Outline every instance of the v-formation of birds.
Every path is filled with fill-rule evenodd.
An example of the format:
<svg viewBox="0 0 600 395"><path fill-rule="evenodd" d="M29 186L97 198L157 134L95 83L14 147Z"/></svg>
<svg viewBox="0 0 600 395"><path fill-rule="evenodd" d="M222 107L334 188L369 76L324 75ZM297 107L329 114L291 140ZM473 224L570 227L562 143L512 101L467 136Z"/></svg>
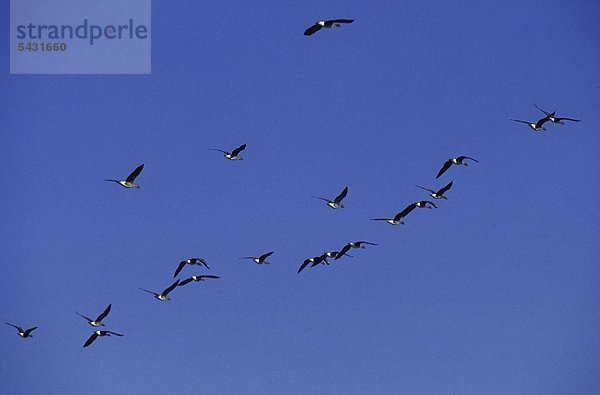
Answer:
<svg viewBox="0 0 600 395"><path fill-rule="evenodd" d="M353 258L347 253L352 249L364 249L368 246L377 246L377 243L366 241L348 242L337 251L328 251L316 256L303 260L297 271L298 275L308 267L314 267L320 265L330 265L329 259L338 260L343 257ZM113 304L109 304L102 313L94 319L83 315L78 312L75 313L85 319L90 326L96 328L82 346L87 348L100 337L124 336L124 334L108 330L96 329L105 326L104 322L111 310ZM169 294L179 287L195 282L201 282L207 279L219 279L218 275L193 275L182 280L178 278L160 293L139 287L140 290L150 294L159 301L166 301L170 300ZM392 225L404 225L403 219L417 208L423 208L430 209L438 207L433 201L424 200L411 203L392 217L372 218L373 221L382 221ZM526 124L534 131L546 131L544 124L548 122L564 125L564 121L579 122L581 120L568 117L556 117L556 111L549 112L535 105L545 116L534 122L512 119L512 121ZM354 19L334 19L318 21L304 32L304 36L310 36L323 29L338 28L345 24L353 23ZM478 163L477 159L464 155L446 160L434 178L438 179L443 175L453 166L468 166L470 162ZM141 188L135 181L145 167L143 163L132 171L124 180L114 179L105 179L105 181L114 182L125 188ZM315 195L310 197L324 201L330 209L344 209L342 202L347 196L350 189L346 186L333 200ZM186 266L197 266L210 269L208 263L202 258L189 258L180 262L172 276L176 278ZM231 161L242 161L241 153L247 148L245 143L229 151L210 147L209 150L221 152L225 158ZM447 199L446 193L452 188L454 182L450 182L437 190L415 185L428 192L432 199ZM267 259L273 255L274 250L261 255L241 257L242 260L250 260L259 265L270 265ZM32 332L38 327L24 329L16 324L6 322L6 324L15 328L21 338L33 338Z"/></svg>

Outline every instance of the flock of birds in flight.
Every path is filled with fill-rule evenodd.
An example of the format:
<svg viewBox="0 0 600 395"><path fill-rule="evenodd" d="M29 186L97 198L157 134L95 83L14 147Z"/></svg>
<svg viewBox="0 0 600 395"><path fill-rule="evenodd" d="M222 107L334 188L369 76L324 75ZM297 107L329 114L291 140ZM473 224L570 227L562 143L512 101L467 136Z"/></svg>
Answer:
<svg viewBox="0 0 600 395"><path fill-rule="evenodd" d="M365 249L367 245L374 246L379 244L367 241L356 241L347 243L338 251L327 251L320 255L309 258L303 261L299 267L297 273L301 273L305 268L321 265L330 265L329 259L338 260L344 256L352 258L348 253L351 249ZM217 279L221 277L214 275L193 275L183 280L178 279L159 293L142 288L140 290L150 294L159 301L165 301L170 300L169 294L177 288L184 286L192 282L201 282L207 279ZM534 131L545 131L544 123L548 122L564 125L564 121L580 122L581 120L567 117L556 117L556 111L548 112L535 105L545 116L534 122L514 119L510 120L526 124ZM420 208L432 209L438 207L433 201L423 200L410 204L391 218L372 218L373 221L383 221L391 225L404 225L403 219L415 209ZM323 28L335 28L352 23L353 19L320 20L305 30L304 35L311 36ZM441 167L435 178L439 178L453 166L468 166L470 161L478 163L477 159L465 155L448 159ZM130 173L124 180L112 179L105 179L105 181L114 182L125 188L141 188L134 180L142 173L145 164L141 164ZM202 258L189 258L180 262L175 271L173 278L177 277L186 266L198 266L210 269L208 263ZM332 200L323 197L315 196L310 197L322 200L332 209L344 209L342 202L348 193L348 186L346 186L339 195ZM85 319L91 327L98 328L105 326L103 321L111 311L112 306L110 303L105 310L94 319L88 317L76 312L76 314ZM437 190L417 185L415 186L428 192L430 197L436 200L441 199L447 199L446 194L452 187L454 182L450 181L447 185ZM209 150L221 152L229 161L240 161L244 159L239 155L247 148L245 143L229 152L221 149L211 148ZM125 335L112 331L95 329L83 345L84 348L89 346L99 337L116 336L120 337ZM25 329L18 325L6 322L6 324L15 328L21 338L29 338L33 337L32 333L37 327ZM257 264L270 264L267 260L275 251L271 251L257 257L251 256L239 258L246 260L251 260Z"/></svg>

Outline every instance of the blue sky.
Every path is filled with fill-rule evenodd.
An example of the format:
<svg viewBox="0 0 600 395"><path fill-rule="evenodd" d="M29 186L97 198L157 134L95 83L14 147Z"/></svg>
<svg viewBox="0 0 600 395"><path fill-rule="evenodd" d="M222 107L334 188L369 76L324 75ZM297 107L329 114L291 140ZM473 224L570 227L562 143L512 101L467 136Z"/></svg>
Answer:
<svg viewBox="0 0 600 395"><path fill-rule="evenodd" d="M418 2L379 1L376 5L358 1L152 2L152 75L10 75L8 55L0 65L0 176L3 180L0 288L0 320L38 327L33 339L21 339L6 325L0 337L0 393L267 393L271 394L460 393L593 393L600 386L599 239L598 169L600 83L598 47L600 4L592 1ZM221 279L175 289L172 301L160 303L137 287L160 291L169 285L180 259L204 256L212 270L186 266L181 275L217 274ZM437 210L415 210L400 227L368 220L392 215L428 195L414 184L439 188L452 179L455 184ZM356 256L295 274L302 260L358 239L376 242L381 245L352 253ZM110 303L114 304L106 327L126 336L100 339L87 349L81 347L93 330L74 311L96 316ZM533 103L583 122L549 126L546 133L536 133L509 118L536 120L541 117ZM356 18L353 24L305 38L301 32L320 18ZM450 170L437 181L434 177L445 160L458 155L475 156L481 163ZM142 162L139 190L128 190L101 180L125 176ZM348 184L345 210L331 210L310 195L334 197ZM230 149L247 142L243 162L231 162L207 148ZM276 250L268 267L237 258ZM9 1L2 0L0 22L8 27ZM6 28L0 51L9 54Z"/></svg>

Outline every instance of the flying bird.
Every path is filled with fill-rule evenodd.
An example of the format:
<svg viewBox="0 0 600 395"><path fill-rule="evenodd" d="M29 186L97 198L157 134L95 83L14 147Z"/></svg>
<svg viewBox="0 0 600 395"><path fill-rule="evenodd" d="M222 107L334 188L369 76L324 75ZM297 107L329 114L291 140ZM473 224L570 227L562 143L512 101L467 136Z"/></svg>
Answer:
<svg viewBox="0 0 600 395"><path fill-rule="evenodd" d="M96 327L104 326L104 324L102 321L109 313L111 309L111 304L109 304L107 308L94 320L81 314L77 312L75 313L78 315L82 317L88 321L89 325Z"/></svg>
<svg viewBox="0 0 600 395"><path fill-rule="evenodd" d="M235 149L230 153L230 152L218 149L211 148L208 150L219 151L217 152L222 152L226 158L233 161L238 160L242 160L244 159L238 155L246 148L246 144L245 143Z"/></svg>
<svg viewBox="0 0 600 395"><path fill-rule="evenodd" d="M177 276L186 265L195 265L204 266L208 269L210 269L206 261L202 258L192 258L181 261L174 274L173 278L177 277Z"/></svg>
<svg viewBox="0 0 600 395"><path fill-rule="evenodd" d="M426 208L428 209L437 208L437 207L433 202L429 201L421 201L414 203L416 207L421 208Z"/></svg>
<svg viewBox="0 0 600 395"><path fill-rule="evenodd" d="M141 288L138 288L141 290L154 295L155 298L161 301L170 300L171 300L168 296L169 293L178 286L178 285L180 281L179 279L176 281L162 292L161 294Z"/></svg>
<svg viewBox="0 0 600 395"><path fill-rule="evenodd" d="M564 125L563 121L567 120L568 121L579 122L582 120L578 119L562 117L555 117L555 115L556 111L550 113L542 109L535 104L534 105L535 107L545 114L548 119L550 122L559 124Z"/></svg>
<svg viewBox="0 0 600 395"><path fill-rule="evenodd" d="M401 220L418 206L415 204L417 203L413 203L409 205L403 210L394 216L394 218L378 218L372 219L370 220L379 221L385 221L392 225L396 225L403 224L405 223Z"/></svg>
<svg viewBox="0 0 600 395"><path fill-rule="evenodd" d="M335 19L333 20L324 20L318 21L312 26L305 30L304 35L308 36L312 35L321 29L326 28L341 27L341 24L347 24L352 23L355 19Z"/></svg>
<svg viewBox="0 0 600 395"><path fill-rule="evenodd" d="M544 131L547 129L542 125L546 122L550 120L549 119L547 115L546 117L542 118L535 123L527 121L520 120L514 119L510 119L513 121L522 123L526 124L534 131Z"/></svg>
<svg viewBox="0 0 600 395"><path fill-rule="evenodd" d="M205 281L206 278L215 279L221 278L219 276L213 275L194 275L182 281L177 285L179 286L183 286L193 281L198 282Z"/></svg>
<svg viewBox="0 0 600 395"><path fill-rule="evenodd" d="M445 186L437 191L430 189L417 185L416 186L429 192L430 192L430 196L435 199L447 199L447 197L443 195L447 191L452 187L453 183L452 181Z"/></svg>
<svg viewBox="0 0 600 395"><path fill-rule="evenodd" d="M465 159L473 160L474 162L478 163L478 160L475 159L467 156L458 156L460 157L452 158L450 159L445 162L443 166L438 173L436 177L436 179L440 177L442 175L453 165L461 165L468 166L468 162L465 162Z"/></svg>
<svg viewBox="0 0 600 395"><path fill-rule="evenodd" d="M324 254L320 256L307 259L302 263L297 272L298 274L305 269L310 263L314 264L310 267L320 264L320 263L329 264L327 260L327 256L328 255Z"/></svg>
<svg viewBox="0 0 600 395"><path fill-rule="evenodd" d="M98 337L110 336L113 335L121 337L125 335L117 333L116 332L100 330L95 330L92 334L87 340L83 346L83 348L87 347L93 343Z"/></svg>
<svg viewBox="0 0 600 395"><path fill-rule="evenodd" d="M340 194L332 201L328 199L316 196L311 196L311 197L325 201L330 208L336 209L340 208L344 208L344 205L341 204L342 200L347 196L348 191L348 187L346 186Z"/></svg>
<svg viewBox="0 0 600 395"><path fill-rule="evenodd" d="M115 182L122 186L126 188L140 188L140 186L134 183L135 178L140 174L144 167L144 164L140 164L125 180L105 179L105 181Z"/></svg>
<svg viewBox="0 0 600 395"><path fill-rule="evenodd" d="M330 252L325 252L324 255L326 255L327 258L335 258L339 253L339 251L328 251ZM353 256L348 254L345 254L345 256L352 258L353 258Z"/></svg>
<svg viewBox="0 0 600 395"><path fill-rule="evenodd" d="M23 338L33 337L31 334L31 332L38 328L37 327L33 327L26 330L23 330L23 328L17 325L10 323L6 322L5 324L13 327L17 329L18 331L18 335Z"/></svg>
<svg viewBox="0 0 600 395"><path fill-rule="evenodd" d="M371 245L376 246L379 244L365 241L358 241L356 242L351 242L345 245L340 251L335 258L335 261L339 259L347 253L350 249L350 248L354 248L358 249L359 248L363 249L366 248L365 245Z"/></svg>
<svg viewBox="0 0 600 395"><path fill-rule="evenodd" d="M258 257L253 257L251 256L239 258L242 259L252 259L255 263L260 264L271 264L265 260L275 252L273 251L266 253Z"/></svg>

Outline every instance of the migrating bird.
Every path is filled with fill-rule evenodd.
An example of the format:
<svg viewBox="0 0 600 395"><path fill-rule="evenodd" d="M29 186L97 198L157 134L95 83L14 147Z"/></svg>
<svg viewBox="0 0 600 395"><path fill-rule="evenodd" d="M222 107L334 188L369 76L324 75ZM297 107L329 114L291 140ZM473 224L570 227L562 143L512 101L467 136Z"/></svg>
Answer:
<svg viewBox="0 0 600 395"><path fill-rule="evenodd" d="M355 19L335 19L333 20L324 20L318 21L312 26L305 30L304 35L308 36L312 35L321 29L326 28L341 27L341 24L347 24L352 23Z"/></svg>
<svg viewBox="0 0 600 395"><path fill-rule="evenodd" d="M555 117L556 110L555 112L550 113L542 109L535 104L534 105L535 107L545 114L548 119L550 122L559 124L564 125L563 121L567 120L568 121L578 122L582 121L580 119L576 119L563 117Z"/></svg>
<svg viewBox="0 0 600 395"><path fill-rule="evenodd" d="M419 208L426 208L428 209L437 208L437 207L433 202L429 201L421 201L414 203L414 205Z"/></svg>
<svg viewBox="0 0 600 395"><path fill-rule="evenodd" d="M122 186L126 188L140 188L140 186L134 183L135 178L140 174L144 167L144 164L140 164L125 180L105 179L105 181L115 182Z"/></svg>
<svg viewBox="0 0 600 395"><path fill-rule="evenodd" d="M458 156L460 157L452 158L450 159L445 162L443 166L438 173L436 177L436 179L440 177L442 175L453 165L461 165L468 166L468 162L465 162L465 159L473 160L474 162L478 163L478 160L475 159L467 156Z"/></svg>
<svg viewBox="0 0 600 395"><path fill-rule="evenodd" d="M211 150L215 151L222 152L226 158L233 161L238 160L243 160L243 158L239 156L240 152L241 152L246 148L246 144L245 143L235 149L230 153L230 152L218 149L211 148L208 150Z"/></svg>
<svg viewBox="0 0 600 395"><path fill-rule="evenodd" d="M409 205L403 210L397 214L392 219L388 218L378 218L372 219L370 220L379 221L385 221L391 225L395 225L404 224L403 220L402 219L418 206L414 203Z"/></svg>
<svg viewBox="0 0 600 395"><path fill-rule="evenodd" d="M141 290L154 295L155 298L161 301L170 300L171 300L168 296L169 293L178 286L178 285L180 281L179 279L176 281L162 292L161 294L141 288L138 288Z"/></svg>
<svg viewBox="0 0 600 395"><path fill-rule="evenodd" d="M260 264L271 264L265 260L275 252L273 251L266 253L258 257L253 257L251 256L239 258L242 259L252 259L255 263Z"/></svg>
<svg viewBox="0 0 600 395"><path fill-rule="evenodd" d="M183 286L193 281L198 282L205 281L206 278L217 279L221 277L214 275L194 275L182 281L177 285L179 286Z"/></svg>
<svg viewBox="0 0 600 395"><path fill-rule="evenodd" d="M178 268L177 268L173 277L175 278L181 271L185 266L186 265L195 265L204 266L208 269L210 269L207 263L204 259L200 258L189 258L191 259L187 259L180 262Z"/></svg>
<svg viewBox="0 0 600 395"><path fill-rule="evenodd" d="M452 187L453 183L453 181L452 181L445 186L437 191L430 189L417 185L416 186L429 192L430 192L430 196L435 199L446 199L447 201L447 197L443 195L446 192ZM429 202L432 204L434 203Z"/></svg>
<svg viewBox="0 0 600 395"><path fill-rule="evenodd" d="M376 246L379 244L365 241L358 241L356 242L351 242L345 245L340 251L335 258L335 261L339 259L347 253L350 249L350 248L354 248L359 249L357 248L366 249L365 245L371 245Z"/></svg>
<svg viewBox="0 0 600 395"><path fill-rule="evenodd" d="M339 253L339 251L328 251L330 252L325 252L324 255L326 255L327 258L335 258ZM348 254L345 254L345 256L352 258L353 258L353 256Z"/></svg>
<svg viewBox="0 0 600 395"><path fill-rule="evenodd" d="M37 327L33 327L26 330L23 330L23 328L17 325L10 323L6 322L5 324L13 327L17 329L18 331L18 335L23 338L33 337L31 334L31 332L38 328Z"/></svg>
<svg viewBox="0 0 600 395"><path fill-rule="evenodd" d="M102 330L97 330L93 332L93 333L87 340L83 346L83 348L87 347L93 343L98 337L110 336L113 335L121 337L125 335L114 332Z"/></svg>
<svg viewBox="0 0 600 395"><path fill-rule="evenodd" d="M297 272L298 274L305 269L308 265L312 263L313 265L311 266L315 266L321 263L327 264L328 266L329 262L327 260L327 256L328 255L324 254L320 256L307 259L302 263Z"/></svg>
<svg viewBox="0 0 600 395"><path fill-rule="evenodd" d="M526 124L534 131L544 131L547 129L542 125L546 122L550 120L549 119L547 115L546 117L542 118L535 123L521 120L514 119L510 119L513 121L522 123Z"/></svg>
<svg viewBox="0 0 600 395"><path fill-rule="evenodd" d="M111 304L109 304L107 308L94 320L81 314L77 312L75 313L88 321L89 325L96 327L104 326L104 324L102 321L109 313L111 309Z"/></svg>
<svg viewBox="0 0 600 395"><path fill-rule="evenodd" d="M348 187L346 186L340 194L332 201L328 199L316 196L311 196L311 197L319 199L325 201L329 207L335 209L344 208L344 205L341 204L342 201L346 196L348 192Z"/></svg>

